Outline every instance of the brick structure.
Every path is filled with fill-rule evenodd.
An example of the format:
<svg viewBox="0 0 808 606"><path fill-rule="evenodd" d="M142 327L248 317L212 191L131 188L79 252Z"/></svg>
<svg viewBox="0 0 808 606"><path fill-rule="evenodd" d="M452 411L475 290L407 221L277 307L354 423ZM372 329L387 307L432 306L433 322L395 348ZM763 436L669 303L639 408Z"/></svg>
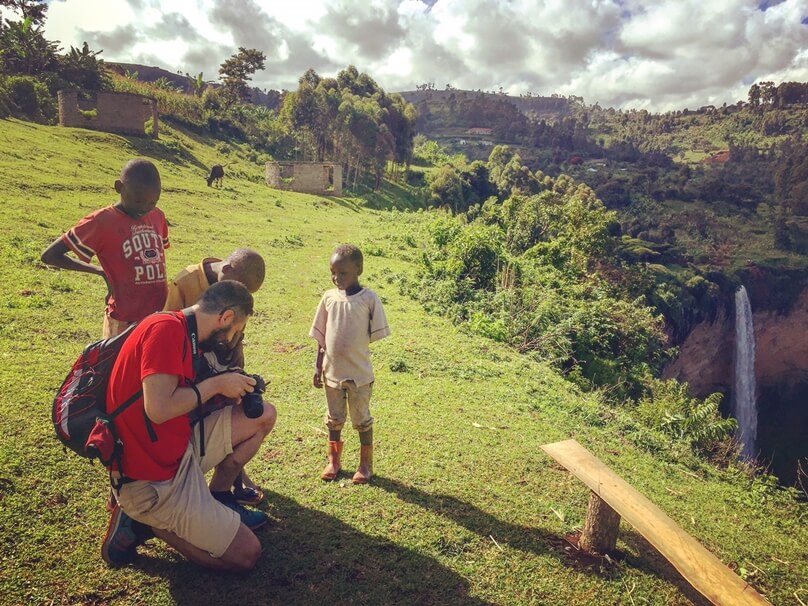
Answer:
<svg viewBox="0 0 808 606"><path fill-rule="evenodd" d="M131 93L109 92L98 92L94 104L90 101L79 100L77 91L73 90L58 90L59 122L61 126L84 128L127 135L145 136L145 122L150 118L153 124L152 137L157 139L159 131L157 100L153 98ZM82 113L94 110L94 113Z"/></svg>
<svg viewBox="0 0 808 606"><path fill-rule="evenodd" d="M269 186L278 189L317 194L342 196L342 167L339 163L321 162L273 162L266 163L266 181Z"/></svg>

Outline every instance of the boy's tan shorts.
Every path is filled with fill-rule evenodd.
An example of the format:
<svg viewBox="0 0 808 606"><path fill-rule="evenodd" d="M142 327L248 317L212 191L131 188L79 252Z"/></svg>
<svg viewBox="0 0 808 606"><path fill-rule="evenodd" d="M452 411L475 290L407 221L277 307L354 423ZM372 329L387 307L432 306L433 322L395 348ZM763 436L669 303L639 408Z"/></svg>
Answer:
<svg viewBox="0 0 808 606"><path fill-rule="evenodd" d="M239 515L213 498L204 475L233 451L232 444L231 421L232 407L228 406L206 417L204 421L205 437L205 458L199 458L199 423L194 426L193 435L175 476L170 480L157 482L135 481L123 485L118 500L121 507L133 519L153 527L170 531L194 546L207 552L214 558L221 557L233 541L240 526Z"/></svg>
<svg viewBox="0 0 808 606"><path fill-rule="evenodd" d="M325 389L327 404L326 426L331 430L337 431L342 430L349 412L353 428L360 432L367 431L373 426L374 420L370 412L370 402L372 394L373 383L361 386L357 386L353 380L340 381L339 389L326 384Z"/></svg>

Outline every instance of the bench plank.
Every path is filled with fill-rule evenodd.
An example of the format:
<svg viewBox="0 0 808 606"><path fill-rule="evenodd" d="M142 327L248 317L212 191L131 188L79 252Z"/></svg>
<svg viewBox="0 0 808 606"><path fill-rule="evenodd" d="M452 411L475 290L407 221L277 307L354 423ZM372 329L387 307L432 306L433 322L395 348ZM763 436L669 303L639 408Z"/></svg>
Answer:
<svg viewBox="0 0 808 606"><path fill-rule="evenodd" d="M722 606L750 606L771 605L759 593L686 532L660 509L616 474L575 440L573 439L540 446L546 453L568 470L605 501L639 532L674 566L691 585L714 604Z"/></svg>

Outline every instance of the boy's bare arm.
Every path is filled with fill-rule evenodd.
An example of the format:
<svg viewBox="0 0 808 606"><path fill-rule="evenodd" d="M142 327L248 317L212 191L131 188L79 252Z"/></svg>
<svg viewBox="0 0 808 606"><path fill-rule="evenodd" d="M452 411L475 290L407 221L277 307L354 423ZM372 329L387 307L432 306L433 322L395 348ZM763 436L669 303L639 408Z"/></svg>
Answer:
<svg viewBox="0 0 808 606"><path fill-rule="evenodd" d="M53 241L49 247L41 254L41 261L47 265L63 269L88 273L106 278L106 274L100 266L84 262L67 255L70 250L61 237Z"/></svg>
<svg viewBox="0 0 808 606"><path fill-rule="evenodd" d="M314 375L313 382L314 387L318 388L322 388L323 385L322 380L322 366L325 350L318 344L317 354L315 366L315 371Z"/></svg>

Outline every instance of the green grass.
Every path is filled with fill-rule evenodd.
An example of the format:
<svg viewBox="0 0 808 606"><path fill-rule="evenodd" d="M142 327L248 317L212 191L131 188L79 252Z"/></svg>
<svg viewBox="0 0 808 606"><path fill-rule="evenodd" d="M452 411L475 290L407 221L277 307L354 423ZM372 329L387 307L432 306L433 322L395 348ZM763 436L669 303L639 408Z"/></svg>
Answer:
<svg viewBox="0 0 808 606"><path fill-rule="evenodd" d="M0 251L3 260L0 310L0 604L687 604L700 599L637 534L624 524L618 544L626 559L583 566L569 556L559 538L582 525L588 494L582 484L549 461L538 446L574 436L721 558L744 574L776 604L789 604L808 587L808 506L734 468L724 471L650 451L643 433L621 413L603 406L596 395L582 395L550 369L491 342L465 334L443 319L430 316L397 290L398 277L414 272L419 248L411 246L423 213L374 210L362 199L321 197L275 191L262 184L263 167L248 160L250 150L230 143L223 189L207 188L203 180L208 166L222 160L220 142L209 142L166 125L157 141L0 120L0 191ZM247 327L247 367L269 379L268 394L279 410L278 425L248 469L266 491L272 524L257 533L265 549L256 571L244 578L208 573L152 540L134 566L110 571L98 555L107 524L105 471L61 450L50 426L50 404L54 393L81 348L100 333L104 287L90 276L44 269L37 259L47 244L88 212L116 200L112 184L125 160L138 153L154 157L163 175L164 192L160 202L171 224L170 275L205 256L224 256L240 245L254 246L267 258L268 278L255 300L258 312ZM376 475L371 486L353 487L347 474L332 484L318 480L325 461L324 395L311 387L314 347L307 333L320 293L330 286L327 261L334 244L355 241L367 251L363 282L381 293L394 334L373 346L377 380L373 406L376 423ZM345 469L353 471L358 461L358 438L346 430ZM391 206L389 188L373 206Z"/></svg>

